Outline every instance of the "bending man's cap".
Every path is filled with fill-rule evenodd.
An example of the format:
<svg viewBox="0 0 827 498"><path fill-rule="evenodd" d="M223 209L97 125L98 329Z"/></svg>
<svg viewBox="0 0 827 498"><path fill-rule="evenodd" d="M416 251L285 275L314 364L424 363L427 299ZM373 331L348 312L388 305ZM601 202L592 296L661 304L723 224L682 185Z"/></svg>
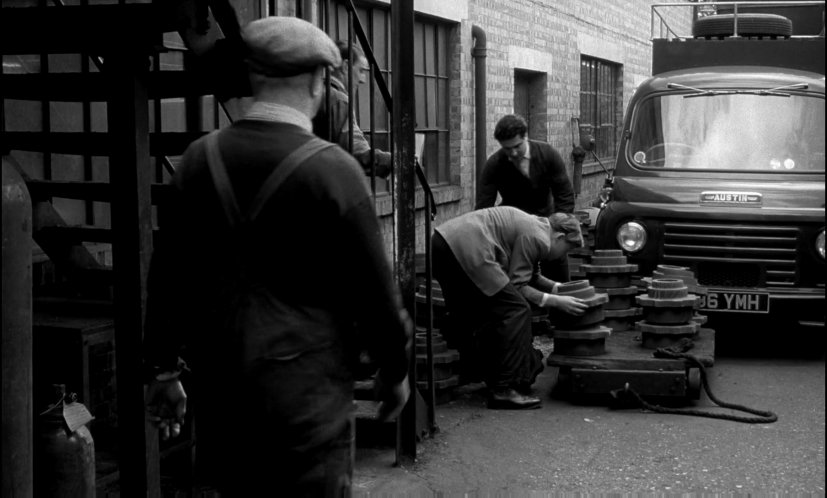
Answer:
<svg viewBox="0 0 827 498"><path fill-rule="evenodd" d="M557 233L563 233L565 240L571 243L576 247L584 247L584 242L581 230L581 225L579 220L575 215L568 213L555 213L548 217L552 230Z"/></svg>
<svg viewBox="0 0 827 498"><path fill-rule="evenodd" d="M245 59L250 71L272 77L288 77L310 72L319 66L337 66L341 64L341 57L334 41L323 31L312 24L300 18L283 16L272 16L252 21L243 28L241 35L248 51Z"/></svg>

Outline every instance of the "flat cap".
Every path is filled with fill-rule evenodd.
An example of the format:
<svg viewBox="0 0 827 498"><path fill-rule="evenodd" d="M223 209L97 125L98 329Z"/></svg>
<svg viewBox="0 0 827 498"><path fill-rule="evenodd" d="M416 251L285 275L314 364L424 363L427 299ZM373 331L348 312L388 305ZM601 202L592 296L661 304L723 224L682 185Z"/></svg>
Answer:
<svg viewBox="0 0 827 498"><path fill-rule="evenodd" d="M340 66L341 56L335 43L326 33L312 24L300 18L283 16L272 16L252 21L243 28L241 35L247 49L245 60L251 71L273 77L288 77L313 71L317 66Z"/></svg>
<svg viewBox="0 0 827 498"><path fill-rule="evenodd" d="M584 242L581 230L581 224L579 220L575 215L568 213L554 213L549 218L551 227L554 232L564 234L564 239L577 247L584 247Z"/></svg>

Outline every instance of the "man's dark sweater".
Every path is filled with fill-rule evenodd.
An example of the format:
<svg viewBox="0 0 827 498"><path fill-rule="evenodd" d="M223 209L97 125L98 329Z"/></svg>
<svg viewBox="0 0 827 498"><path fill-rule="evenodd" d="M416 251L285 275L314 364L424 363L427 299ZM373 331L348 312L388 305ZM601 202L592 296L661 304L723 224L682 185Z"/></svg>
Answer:
<svg viewBox="0 0 827 498"><path fill-rule="evenodd" d="M529 140L529 177L525 176L502 149L491 155L487 161L480 182L480 186L475 209L494 207L498 192L502 199L501 206L513 206L532 214L546 216L556 212L572 213L574 209L574 196L572 184L567 174L564 162L559 152L547 143Z"/></svg>

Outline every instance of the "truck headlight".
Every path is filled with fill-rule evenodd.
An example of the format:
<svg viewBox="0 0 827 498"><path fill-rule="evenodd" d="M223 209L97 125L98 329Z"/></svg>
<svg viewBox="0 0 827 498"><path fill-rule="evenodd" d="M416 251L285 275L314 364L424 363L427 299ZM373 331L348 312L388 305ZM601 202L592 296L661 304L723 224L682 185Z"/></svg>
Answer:
<svg viewBox="0 0 827 498"><path fill-rule="evenodd" d="M824 259L825 257L825 232L823 229L819 234L816 239L816 243L815 245L817 253Z"/></svg>
<svg viewBox="0 0 827 498"><path fill-rule="evenodd" d="M628 252L633 253L638 251L643 248L647 240L647 233L644 227L640 223L632 221L623 224L618 228L616 238L622 249ZM822 256L823 254L823 231L822 233Z"/></svg>

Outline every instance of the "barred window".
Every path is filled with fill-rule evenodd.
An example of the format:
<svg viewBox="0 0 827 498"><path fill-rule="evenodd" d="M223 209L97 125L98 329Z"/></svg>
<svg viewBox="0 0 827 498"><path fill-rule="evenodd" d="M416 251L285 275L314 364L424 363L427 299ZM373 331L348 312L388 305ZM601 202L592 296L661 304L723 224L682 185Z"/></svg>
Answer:
<svg viewBox="0 0 827 498"><path fill-rule="evenodd" d="M581 55L580 90L580 124L582 133L594 135L596 145L596 154L602 159L614 158L616 151L622 119L622 83L620 77L620 65Z"/></svg>

